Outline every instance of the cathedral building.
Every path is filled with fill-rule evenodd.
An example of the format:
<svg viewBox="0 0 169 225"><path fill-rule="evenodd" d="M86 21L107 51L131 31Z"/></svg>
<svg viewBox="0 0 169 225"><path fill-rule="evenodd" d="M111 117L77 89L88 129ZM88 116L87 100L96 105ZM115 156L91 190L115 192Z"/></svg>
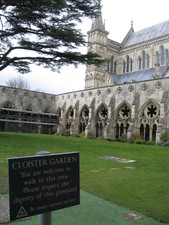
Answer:
<svg viewBox="0 0 169 225"><path fill-rule="evenodd" d="M88 51L98 53L105 61L104 65L99 66L89 65L86 67L85 78L85 89L83 90L57 95L52 95L44 93L23 90L1 86L0 89L0 129L27 132L35 132L46 133L53 127L57 127L57 133L61 135L71 135L76 136L84 131L86 137L93 138L99 138L115 140L125 136L129 139L133 133L139 135L144 139L152 141L160 142L160 135L165 129L169 127L169 62L169 20L136 32L135 32L132 24L121 44L108 38L109 33L106 31L100 10L88 33Z"/></svg>

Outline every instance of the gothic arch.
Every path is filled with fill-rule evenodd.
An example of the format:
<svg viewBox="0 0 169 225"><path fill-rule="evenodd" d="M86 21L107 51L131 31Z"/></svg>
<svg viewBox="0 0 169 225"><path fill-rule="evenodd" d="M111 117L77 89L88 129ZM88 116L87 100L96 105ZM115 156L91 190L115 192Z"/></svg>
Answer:
<svg viewBox="0 0 169 225"><path fill-rule="evenodd" d="M52 109L51 111L51 106L47 105L43 108L43 112L46 113L51 113Z"/></svg>
<svg viewBox="0 0 169 225"><path fill-rule="evenodd" d="M33 111L33 109L32 104L27 104L24 108L25 111Z"/></svg>
<svg viewBox="0 0 169 225"><path fill-rule="evenodd" d="M128 131L129 126L131 119L131 105L129 104L125 101L123 101L117 108L115 112L115 137L118 139L119 138Z"/></svg>
<svg viewBox="0 0 169 225"><path fill-rule="evenodd" d="M138 115L138 126L140 130L140 134L144 140L151 141L151 140L155 141L156 139L156 133L159 122L160 112L160 106L153 100L151 99L145 103L141 108Z"/></svg>
<svg viewBox="0 0 169 225"><path fill-rule="evenodd" d="M95 115L95 119L96 133L96 137L101 137L101 138L103 137L103 133L104 129L107 124L108 114L108 108L103 102L97 109Z"/></svg>
<svg viewBox="0 0 169 225"><path fill-rule="evenodd" d="M127 59L126 62L127 60L126 71L127 72L129 72L130 66L129 67L130 61L128 54L126 58Z"/></svg>
<svg viewBox="0 0 169 225"><path fill-rule="evenodd" d="M85 104L82 108L80 112L79 121L79 133L81 133L85 131L87 124L88 126L89 116L89 107Z"/></svg>
<svg viewBox="0 0 169 225"><path fill-rule="evenodd" d="M66 130L70 131L71 126L72 127L74 116L74 110L72 106L69 106L69 107L66 114Z"/></svg>
<svg viewBox="0 0 169 225"><path fill-rule="evenodd" d="M15 104L8 100L6 101L1 104L1 108L15 109L16 109L16 106L14 105Z"/></svg>
<svg viewBox="0 0 169 225"><path fill-rule="evenodd" d="M164 65L165 57L165 53L164 46L162 44L160 47L160 54L161 58L160 63L162 65Z"/></svg>
<svg viewBox="0 0 169 225"><path fill-rule="evenodd" d="M146 65L146 54L144 50L142 52L142 69L145 69Z"/></svg>
<svg viewBox="0 0 169 225"><path fill-rule="evenodd" d="M119 110L123 105L127 105L130 109L132 108L131 104L130 104L126 101L124 100L123 102L119 104L117 108L115 110L115 116L117 116Z"/></svg>
<svg viewBox="0 0 169 225"><path fill-rule="evenodd" d="M142 68L142 60L140 56L138 58L138 69L141 70Z"/></svg>
<svg viewBox="0 0 169 225"><path fill-rule="evenodd" d="M123 67L123 73L127 72L126 71L126 63L124 59L122 63Z"/></svg>

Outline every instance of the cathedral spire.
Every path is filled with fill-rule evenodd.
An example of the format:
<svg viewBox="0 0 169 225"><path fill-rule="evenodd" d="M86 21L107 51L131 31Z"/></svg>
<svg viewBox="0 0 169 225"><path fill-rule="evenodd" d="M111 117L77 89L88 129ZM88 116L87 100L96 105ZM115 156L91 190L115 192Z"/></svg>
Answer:
<svg viewBox="0 0 169 225"><path fill-rule="evenodd" d="M91 30L96 30L105 31L105 24L103 22L102 18L101 5L101 1L99 1L99 7L96 13L96 16L92 24Z"/></svg>

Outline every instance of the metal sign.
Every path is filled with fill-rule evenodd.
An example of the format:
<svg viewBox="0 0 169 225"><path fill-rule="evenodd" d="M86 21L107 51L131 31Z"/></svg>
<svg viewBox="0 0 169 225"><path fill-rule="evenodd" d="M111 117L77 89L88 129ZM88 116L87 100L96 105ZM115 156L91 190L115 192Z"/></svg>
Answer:
<svg viewBox="0 0 169 225"><path fill-rule="evenodd" d="M79 167L79 153L66 153L64 154L60 154L40 156L29 157L15 158L8 159L9 175L9 185L10 207L10 220L13 220L31 216L71 206L80 204L80 190Z"/></svg>

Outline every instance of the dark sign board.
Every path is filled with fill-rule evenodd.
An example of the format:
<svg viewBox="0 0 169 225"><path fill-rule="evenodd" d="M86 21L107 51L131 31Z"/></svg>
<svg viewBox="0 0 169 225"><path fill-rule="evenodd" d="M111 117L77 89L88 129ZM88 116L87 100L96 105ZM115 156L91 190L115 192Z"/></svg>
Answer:
<svg viewBox="0 0 169 225"><path fill-rule="evenodd" d="M39 156L30 157L14 158L8 159L9 173L9 185L10 207L10 220L20 219L22 218L31 216L71 206L80 204L80 192L79 169L79 153L66 153L62 154Z"/></svg>

